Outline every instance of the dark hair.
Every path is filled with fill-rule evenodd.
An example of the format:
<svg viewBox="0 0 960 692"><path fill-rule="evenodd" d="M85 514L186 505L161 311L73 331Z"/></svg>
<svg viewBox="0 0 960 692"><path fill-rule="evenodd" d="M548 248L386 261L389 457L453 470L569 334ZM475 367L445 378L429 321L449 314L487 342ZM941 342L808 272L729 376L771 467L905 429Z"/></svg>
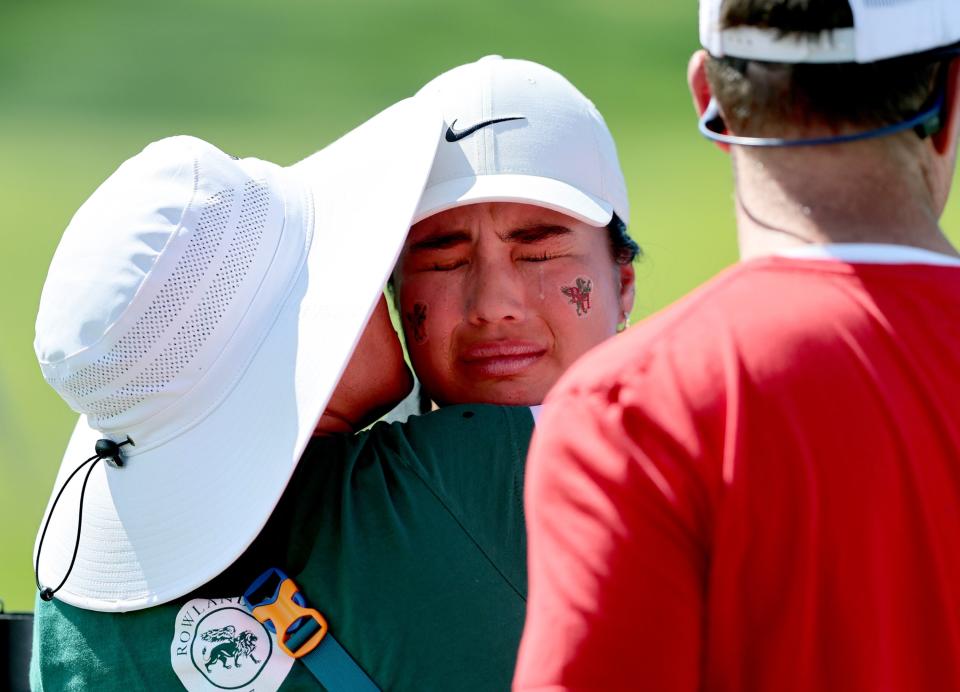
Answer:
<svg viewBox="0 0 960 692"><path fill-rule="evenodd" d="M611 220L606 227L609 238L611 251L614 262L620 265L628 265L635 261L642 256L642 250L636 242L628 234L626 225L617 214L613 213Z"/></svg>
<svg viewBox="0 0 960 692"><path fill-rule="evenodd" d="M934 97L943 58L919 55L866 64L796 64L768 63L730 58L710 59L707 64L707 75L711 88L732 128L741 133L758 136L770 134L770 127L784 122L797 125L820 124L878 127L903 121L920 112ZM853 27L853 15L847 0L725 0L721 20L723 27L751 26L778 30L783 35L809 35L832 29Z"/></svg>

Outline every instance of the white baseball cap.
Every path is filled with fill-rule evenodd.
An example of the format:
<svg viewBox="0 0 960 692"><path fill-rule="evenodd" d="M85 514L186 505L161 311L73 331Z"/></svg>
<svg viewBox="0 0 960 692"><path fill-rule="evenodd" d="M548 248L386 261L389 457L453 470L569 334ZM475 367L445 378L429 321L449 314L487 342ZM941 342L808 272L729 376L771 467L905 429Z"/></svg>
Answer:
<svg viewBox="0 0 960 692"><path fill-rule="evenodd" d="M867 63L944 48L960 41L960 0L849 0L853 16L853 27L824 31L817 35L806 36L794 34L783 35L778 29L740 26L723 29L721 22L723 0L700 0L700 37L703 47L714 57L726 56L750 60L787 63Z"/></svg>
<svg viewBox="0 0 960 692"><path fill-rule="evenodd" d="M185 595L226 569L255 539L278 502L377 301L403 243L442 134L441 115L419 99L408 99L390 108L316 154L287 169L255 158L235 159L202 140L181 136L155 142L126 162L98 188L71 221L54 256L40 302L34 346L45 378L80 416L55 483L54 498L102 438L123 443L121 468L94 461L87 484L77 561L56 596L71 605L99 611L129 611L148 607ZM38 581L47 588L59 584L70 567L77 533L81 490L80 474L66 488L49 520L38 566Z"/></svg>
<svg viewBox="0 0 960 692"><path fill-rule="evenodd" d="M545 207L570 215L592 226L607 226L615 212L625 223L629 223L629 208L625 185L612 136L594 104L561 75L535 62L490 56L453 69L431 80L417 94L436 103L445 118L446 128L415 221L453 207L482 202L521 202Z"/></svg>

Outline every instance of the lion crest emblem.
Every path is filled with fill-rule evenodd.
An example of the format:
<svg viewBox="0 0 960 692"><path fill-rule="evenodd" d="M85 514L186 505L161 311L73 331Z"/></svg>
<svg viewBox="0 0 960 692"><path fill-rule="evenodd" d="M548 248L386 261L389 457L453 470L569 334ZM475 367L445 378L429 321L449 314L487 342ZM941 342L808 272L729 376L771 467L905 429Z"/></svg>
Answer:
<svg viewBox="0 0 960 692"><path fill-rule="evenodd" d="M212 667L219 663L226 669L234 667L238 668L242 667L241 658L250 658L255 665L261 663L253 656L258 638L251 630L244 630L238 635L233 624L209 630L200 635L201 640L214 644L207 655L208 648L204 646L201 653L205 657L204 666L209 673Z"/></svg>
<svg viewBox="0 0 960 692"><path fill-rule="evenodd" d="M278 652L276 635L251 615L244 605L241 596L220 598L196 598L183 603L174 620L170 646L171 666L187 692L217 692L221 690L233 690L237 692L277 692L293 666L295 659Z"/></svg>

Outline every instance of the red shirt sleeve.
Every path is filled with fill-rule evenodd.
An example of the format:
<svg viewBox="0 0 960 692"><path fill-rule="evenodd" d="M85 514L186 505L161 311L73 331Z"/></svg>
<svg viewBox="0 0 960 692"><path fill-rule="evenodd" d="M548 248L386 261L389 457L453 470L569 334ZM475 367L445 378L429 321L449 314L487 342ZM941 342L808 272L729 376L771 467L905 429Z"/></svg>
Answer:
<svg viewBox="0 0 960 692"><path fill-rule="evenodd" d="M514 690L654 690L667 692L699 689L707 562L703 536L704 517L696 467L676 437L615 390L558 394L550 398L535 431L528 463L525 496L528 532L528 566L530 587L527 616L514 683Z"/></svg>

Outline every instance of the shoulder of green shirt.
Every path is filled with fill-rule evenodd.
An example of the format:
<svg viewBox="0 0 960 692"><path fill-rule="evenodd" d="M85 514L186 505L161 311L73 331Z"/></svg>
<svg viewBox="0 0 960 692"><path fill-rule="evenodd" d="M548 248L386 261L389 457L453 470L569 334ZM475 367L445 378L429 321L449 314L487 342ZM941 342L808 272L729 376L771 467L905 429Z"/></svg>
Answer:
<svg viewBox="0 0 960 692"><path fill-rule="evenodd" d="M526 456L534 424L534 415L530 408L478 404L452 406L408 419L406 423L374 426L362 443L397 449L396 462L406 466L426 487L521 597L526 598L525 552L526 548L523 502L523 481Z"/></svg>
<svg viewBox="0 0 960 692"><path fill-rule="evenodd" d="M526 541L523 502L523 485L525 462L535 419L530 408L487 405L449 406L432 414L408 421L406 437L416 453L409 456L409 463L416 465L413 469L464 530L521 597L526 598Z"/></svg>
<svg viewBox="0 0 960 692"><path fill-rule="evenodd" d="M394 450L395 454L379 455L394 463L405 464L425 478L441 479L446 475L476 470L470 460L479 457L485 460L495 458L499 463L512 464L518 459L523 463L534 424L534 411L529 407L522 407L477 404L452 406L408 418L405 422L379 423L364 431L351 435L335 435L313 439L303 456L329 457L337 462L362 456L366 446L373 445L379 451Z"/></svg>
<svg viewBox="0 0 960 692"><path fill-rule="evenodd" d="M517 407L483 404L450 406L424 415L412 417L392 431L383 431L382 434L401 434L418 453L412 457L421 464L421 470L428 475L441 475L469 463L474 457L489 458L495 455L498 461L506 463L525 458L534 420L530 407Z"/></svg>

